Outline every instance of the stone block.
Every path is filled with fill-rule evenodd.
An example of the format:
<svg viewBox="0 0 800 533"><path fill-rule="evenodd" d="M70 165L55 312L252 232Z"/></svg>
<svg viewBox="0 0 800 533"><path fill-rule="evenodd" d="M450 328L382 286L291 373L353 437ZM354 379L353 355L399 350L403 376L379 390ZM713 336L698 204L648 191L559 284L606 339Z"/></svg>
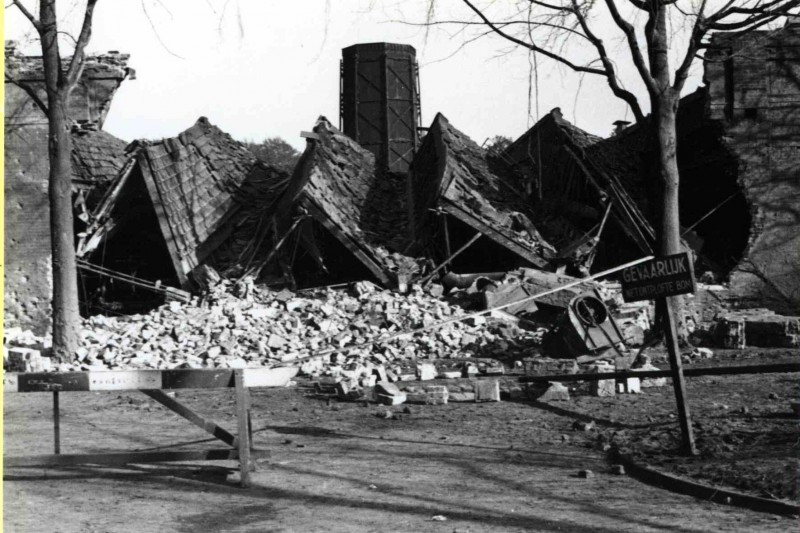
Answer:
<svg viewBox="0 0 800 533"><path fill-rule="evenodd" d="M491 401L500 402L500 392L499 381L495 379L491 380L477 380L474 382L475 402Z"/></svg>
<svg viewBox="0 0 800 533"><path fill-rule="evenodd" d="M450 393L449 398L450 402L475 402L475 393L471 392L457 392L455 393Z"/></svg>
<svg viewBox="0 0 800 533"><path fill-rule="evenodd" d="M446 386L429 386L426 387L427 403L431 405L444 405L448 403L449 396L449 392Z"/></svg>
<svg viewBox="0 0 800 533"><path fill-rule="evenodd" d="M38 372L43 371L43 359L39 350L29 348L17 347L12 347L8 349L9 371L14 372Z"/></svg>
<svg viewBox="0 0 800 533"><path fill-rule="evenodd" d="M667 379L668 378L663 377L659 378L641 378L640 388L658 387L662 387L666 385ZM654 371L661 370L648 362L643 365L639 367L631 370L634 372L637 371Z"/></svg>
<svg viewBox="0 0 800 533"><path fill-rule="evenodd" d="M601 397L610 396L614 396L616 393L616 381L612 379L610 380L601 380L590 382L590 393L595 396ZM609 373L614 371L614 367L611 365L603 363L596 363L590 366L590 373Z"/></svg>
<svg viewBox="0 0 800 533"><path fill-rule="evenodd" d="M422 363L417 365L417 374L420 381L432 380L436 378L438 374L436 367L432 364L428 363Z"/></svg>
<svg viewBox="0 0 800 533"><path fill-rule="evenodd" d="M575 359L534 358L527 358L522 361L524 370L526 375L546 375L575 374L578 370L578 365Z"/></svg>
<svg viewBox="0 0 800 533"><path fill-rule="evenodd" d="M627 378L625 379L621 379L617 381L617 392L620 394L636 394L641 393L641 383L639 378Z"/></svg>
<svg viewBox="0 0 800 533"><path fill-rule="evenodd" d="M379 393L376 393L375 396L378 402L384 405L390 406L404 404L407 400L407 395L401 392L401 393L395 395L391 395Z"/></svg>

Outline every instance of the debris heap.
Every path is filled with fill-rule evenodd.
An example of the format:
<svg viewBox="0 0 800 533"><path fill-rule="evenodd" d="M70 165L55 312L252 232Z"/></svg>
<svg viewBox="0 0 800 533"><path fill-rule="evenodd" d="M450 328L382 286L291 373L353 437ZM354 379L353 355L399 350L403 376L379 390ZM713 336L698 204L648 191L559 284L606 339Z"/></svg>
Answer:
<svg viewBox="0 0 800 533"><path fill-rule="evenodd" d="M82 345L71 362L45 366L58 371L145 369L266 367L297 364L305 374L319 374L333 366L346 368L383 366L388 370L419 359L523 354L527 347L540 341L541 333L523 331L508 322L476 317L425 332L412 333L412 330L466 314L461 308L429 295L416 285L407 295L382 290L368 282L358 282L349 290L322 289L303 293L262 291L251 286L235 285L223 280L202 299L195 299L190 303L170 302L148 314L123 317L94 316L85 320L81 331ZM6 337L6 357L13 347L23 344L29 350L38 348L47 356L46 342L21 331L10 331ZM357 347L403 331L410 333L390 341ZM6 368L13 370L34 370L38 368L10 368L7 361ZM315 359L303 360L318 353L327 354Z"/></svg>

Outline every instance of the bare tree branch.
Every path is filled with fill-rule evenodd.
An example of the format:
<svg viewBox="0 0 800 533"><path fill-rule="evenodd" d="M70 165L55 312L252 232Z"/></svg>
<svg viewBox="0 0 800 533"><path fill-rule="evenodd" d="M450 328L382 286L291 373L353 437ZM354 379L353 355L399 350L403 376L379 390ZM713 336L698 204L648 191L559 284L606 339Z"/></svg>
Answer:
<svg viewBox="0 0 800 533"><path fill-rule="evenodd" d="M572 0L573 13L585 34L587 39L593 44L599 56L600 61L604 68L607 81L613 93L618 97L625 101L631 108L636 118L637 122L643 122L644 116L637 99L633 93L622 88L619 84L613 62L610 59L602 40L589 28L586 18L577 5L577 0Z"/></svg>
<svg viewBox="0 0 800 533"><path fill-rule="evenodd" d="M463 0L465 4L483 20L485 24L489 26L494 32L509 41L539 53L556 61L564 65L577 72L582 72L606 76L606 71L602 69L594 68L578 65L548 50L539 47L532 43L527 43L504 32L492 22L488 20L485 15L468 0Z"/></svg>
<svg viewBox="0 0 800 533"><path fill-rule="evenodd" d="M519 20L499 22L492 22L492 24L502 29L508 26L516 25L537 26L546 27L567 32L584 39L587 39L586 35L583 34L570 27L546 22L531 22ZM422 23L417 23L398 20L391 20L389 22L418 27L426 27L444 25L449 24L465 26L487 26L484 22L471 21L443 20L433 21Z"/></svg>
<svg viewBox="0 0 800 533"><path fill-rule="evenodd" d="M31 23L35 29L39 32L41 32L41 25L40 21L36 19L32 13L18 0L12 0L11 5L14 5Z"/></svg>
<svg viewBox="0 0 800 533"><path fill-rule="evenodd" d="M648 90L652 93L655 89L655 83L651 76L638 42L633 25L623 18L620 13L614 0L605 0L607 6L614 22L621 29L625 36L629 47L634 65L639 73Z"/></svg>
<svg viewBox="0 0 800 533"><path fill-rule="evenodd" d="M48 108L45 102L41 99L32 85L26 82L21 81L14 78L7 73L5 75L5 81L14 85L20 88L27 94L40 110L44 112L47 117L48 114Z"/></svg>
<svg viewBox="0 0 800 533"><path fill-rule="evenodd" d="M675 94L679 97L686 80L693 61L695 56L702 45L702 41L707 31L707 27L704 17L705 8L707 4L707 0L702 0L696 18L692 31L691 37L683 61L676 71L673 87Z"/></svg>
<svg viewBox="0 0 800 533"><path fill-rule="evenodd" d="M80 77L83 69L84 61L85 49L90 39L93 13L96 4L98 0L88 0L81 29L72 58L65 76L66 87L68 91L74 87Z"/></svg>

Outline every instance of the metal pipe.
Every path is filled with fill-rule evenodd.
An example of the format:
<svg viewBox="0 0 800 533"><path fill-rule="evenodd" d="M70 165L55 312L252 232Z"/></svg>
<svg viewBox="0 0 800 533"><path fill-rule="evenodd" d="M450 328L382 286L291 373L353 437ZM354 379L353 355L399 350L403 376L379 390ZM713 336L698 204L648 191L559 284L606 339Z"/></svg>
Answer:
<svg viewBox="0 0 800 533"><path fill-rule="evenodd" d="M475 273L459 274L448 272L442 279L442 285L446 288L462 288L462 289L470 287L475 280L482 277L495 281L502 280L507 274L507 272Z"/></svg>

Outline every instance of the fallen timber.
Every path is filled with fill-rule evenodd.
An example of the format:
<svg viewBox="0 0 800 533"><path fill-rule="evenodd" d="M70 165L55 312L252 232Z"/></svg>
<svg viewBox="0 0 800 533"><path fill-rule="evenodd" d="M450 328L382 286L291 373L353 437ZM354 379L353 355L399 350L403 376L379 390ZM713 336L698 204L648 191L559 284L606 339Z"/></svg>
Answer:
<svg viewBox="0 0 800 533"><path fill-rule="evenodd" d="M562 374L538 376L524 376L519 378L519 382L528 383L591 381L599 381L617 379L640 378L669 378L673 376L672 369L664 370L630 371L575 374ZM783 373L800 372L800 362L760 365L743 365L739 366L692 368L683 368L684 377L757 374L768 373Z"/></svg>

